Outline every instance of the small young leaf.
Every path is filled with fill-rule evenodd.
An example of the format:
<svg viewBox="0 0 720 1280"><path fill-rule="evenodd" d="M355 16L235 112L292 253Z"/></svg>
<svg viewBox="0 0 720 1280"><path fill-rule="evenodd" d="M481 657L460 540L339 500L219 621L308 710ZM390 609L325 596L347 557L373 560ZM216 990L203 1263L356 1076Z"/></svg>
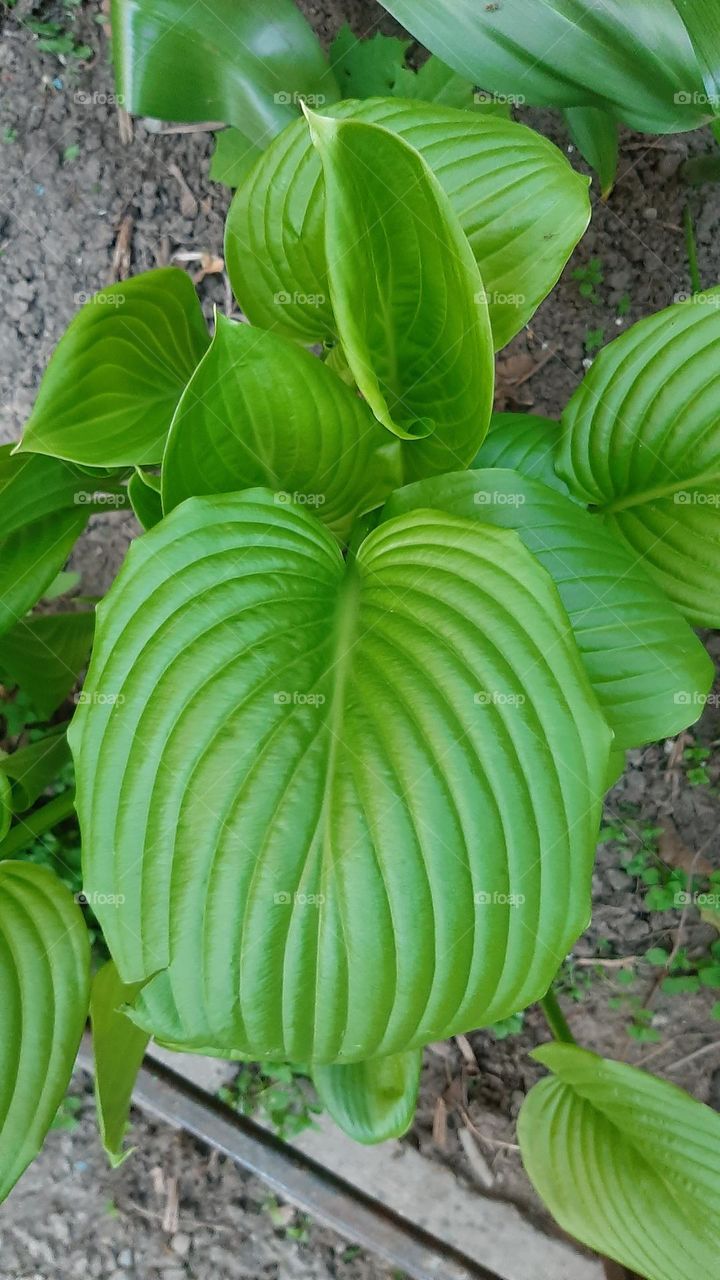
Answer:
<svg viewBox="0 0 720 1280"><path fill-rule="evenodd" d="M341 1129L357 1142L371 1144L402 1136L411 1125L415 1110L422 1057L420 1049L405 1053L344 1065L331 1064L313 1069L313 1081L323 1105Z"/></svg>

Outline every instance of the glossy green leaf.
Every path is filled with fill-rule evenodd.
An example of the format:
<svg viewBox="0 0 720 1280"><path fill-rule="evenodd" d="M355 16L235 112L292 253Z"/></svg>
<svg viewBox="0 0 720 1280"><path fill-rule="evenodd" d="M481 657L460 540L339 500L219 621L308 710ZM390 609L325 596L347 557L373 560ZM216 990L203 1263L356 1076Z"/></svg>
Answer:
<svg viewBox="0 0 720 1280"><path fill-rule="evenodd" d="M561 152L544 138L522 125L490 115L473 115L444 106L386 99L341 104L326 113L337 119L351 119L382 125L417 149L434 172L458 216L479 265L487 298L496 349L505 345L523 327L556 282L573 249L587 227L590 215L587 179L574 172ZM278 137L235 195L226 224L225 255L232 286L245 314L257 325L278 330L301 342L321 341L334 333L324 245L324 203L320 161L310 142L307 129L300 121Z"/></svg>
<svg viewBox="0 0 720 1280"><path fill-rule="evenodd" d="M694 632L623 542L586 511L565 496L511 470L497 469L450 474L410 486L393 495L385 510L388 518L423 506L515 531L553 579L572 625L572 631L595 692L621 749L673 735L698 719L713 681L714 666Z"/></svg>
<svg viewBox="0 0 720 1280"><path fill-rule="evenodd" d="M536 1084L522 1106L517 1129L524 1164L532 1183L562 1228L587 1246L610 1257L648 1280L696 1280L717 1274L717 1221L720 1210L720 1116L675 1086L625 1064L601 1058L573 1045L552 1043L535 1050L533 1056L555 1073Z"/></svg>
<svg viewBox="0 0 720 1280"><path fill-rule="evenodd" d="M0 865L0 1154L0 1200L5 1197L40 1148L69 1083L88 1008L89 982L89 942L82 914L69 893L46 867L5 860Z"/></svg>
<svg viewBox="0 0 720 1280"><path fill-rule="evenodd" d="M0 754L0 775L10 783L10 790L5 792L5 802L9 805L11 813L21 813L29 809L48 787L57 782L58 776L71 759L66 734L66 725L62 725L52 732L10 754Z"/></svg>
<svg viewBox="0 0 720 1280"><path fill-rule="evenodd" d="M122 984L113 961L109 961L99 969L93 980L90 995L90 1012L95 1073L95 1092L98 1121L101 1137L112 1167L118 1167L133 1149L123 1150L123 1140L128 1123L133 1087L150 1038L122 1010L122 1006L132 1001L137 993L137 987Z"/></svg>
<svg viewBox="0 0 720 1280"><path fill-rule="evenodd" d="M403 450L403 468L408 479L443 471L454 465L468 465L484 437L492 407L494 371L492 337L481 277L464 233L439 183L418 153L399 137L375 125L311 116L310 131L323 163L325 198L325 240L331 301L343 351L359 388L377 418L394 435L413 444Z"/></svg>
<svg viewBox="0 0 720 1280"><path fill-rule="evenodd" d="M261 154L261 150L250 142L248 138L238 129L227 128L215 134L215 148L211 159L209 173L211 180L222 183L234 188L241 184Z"/></svg>
<svg viewBox="0 0 720 1280"><path fill-rule="evenodd" d="M382 0L383 6L424 46L440 55L456 71L496 93L513 95L527 104L569 107L595 104L639 130L662 133L696 128L706 120L709 112L700 69L687 32L671 0L605 0L600 6L590 0L505 0L493 5L470 0Z"/></svg>
<svg viewBox="0 0 720 1280"><path fill-rule="evenodd" d="M14 455L11 446L0 446L0 635L12 628L37 601L56 578L95 505L88 479L56 459Z"/></svg>
<svg viewBox="0 0 720 1280"><path fill-rule="evenodd" d="M284 338L218 316L214 341L185 391L172 424L163 465L162 488L164 509L168 511L189 496L237 491L262 485L277 491L277 501L305 504L341 537L347 534L356 516L380 504L401 478L400 444L381 427L364 401L316 357Z"/></svg>
<svg viewBox="0 0 720 1280"><path fill-rule="evenodd" d="M130 479L128 485L128 495L136 518L145 531L161 521L163 513L159 478L138 468Z"/></svg>
<svg viewBox="0 0 720 1280"><path fill-rule="evenodd" d="M313 1081L323 1105L338 1126L358 1143L373 1144L402 1136L411 1125L416 1105L422 1059L421 1049L348 1064L333 1064L316 1067L313 1072Z"/></svg>
<svg viewBox="0 0 720 1280"><path fill-rule="evenodd" d="M697 625L720 626L720 370L714 357L720 338L720 287L640 321L600 352L563 414L564 434L555 466L575 496L594 507L610 528L625 539L637 558L691 622Z"/></svg>
<svg viewBox="0 0 720 1280"><path fill-rule="evenodd" d="M98 467L159 463L170 422L182 391L210 342L193 283L183 271L171 267L148 272L111 286L92 296L76 315L52 355L22 439L21 449Z"/></svg>
<svg viewBox="0 0 720 1280"><path fill-rule="evenodd" d="M605 199L612 191L616 180L619 154L618 122L604 110L594 106L567 107L565 114L572 139L587 163L598 175L602 195Z"/></svg>
<svg viewBox="0 0 720 1280"><path fill-rule="evenodd" d="M531 414L511 413L497 413L492 415L487 436L471 465L475 469L499 467L514 470L561 492L567 495L567 486L556 474L554 466L555 455L562 436L560 424L553 420Z"/></svg>
<svg viewBox="0 0 720 1280"><path fill-rule="evenodd" d="M94 614L77 612L24 618L0 638L0 671L7 682L20 686L29 697L41 720L49 719L71 691L87 661L92 643L94 620Z"/></svg>
<svg viewBox="0 0 720 1280"><path fill-rule="evenodd" d="M238 127L254 145L262 147L297 114L301 97L318 106L336 100L340 93L313 31L292 0L203 0L202 5L189 5L183 0L112 0L113 51L117 89L128 112L174 121L221 121Z"/></svg>
<svg viewBox="0 0 720 1280"><path fill-rule="evenodd" d="M438 513L414 513L376 529L346 562L325 526L300 507L277 505L271 492L188 499L134 545L98 614L98 631L82 704L70 729L84 849L84 881L123 981L147 981L132 1015L161 1041L228 1055L326 1063L389 1055L508 1015L540 996L589 916L590 879L610 740L552 582L515 535Z"/></svg>

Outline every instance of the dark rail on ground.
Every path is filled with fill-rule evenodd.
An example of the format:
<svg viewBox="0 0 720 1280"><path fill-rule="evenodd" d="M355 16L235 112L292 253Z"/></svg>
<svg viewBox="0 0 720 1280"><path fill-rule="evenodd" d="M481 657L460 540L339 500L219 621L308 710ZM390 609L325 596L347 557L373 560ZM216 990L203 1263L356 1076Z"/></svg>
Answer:
<svg viewBox="0 0 720 1280"><path fill-rule="evenodd" d="M498 1280L502 1278L395 1213L264 1130L248 1118L239 1115L197 1087L154 1060L146 1059L137 1079L133 1099L140 1108L176 1128L181 1128L261 1179L284 1198L342 1236L368 1249L415 1280ZM85 1071L92 1073L94 1061L87 1036L81 1047L78 1062Z"/></svg>

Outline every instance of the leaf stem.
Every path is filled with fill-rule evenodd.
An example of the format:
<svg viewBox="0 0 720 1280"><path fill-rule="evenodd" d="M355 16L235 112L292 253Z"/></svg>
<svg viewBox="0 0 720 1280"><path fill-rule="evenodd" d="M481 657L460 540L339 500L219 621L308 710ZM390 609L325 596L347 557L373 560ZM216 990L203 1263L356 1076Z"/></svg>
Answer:
<svg viewBox="0 0 720 1280"><path fill-rule="evenodd" d="M74 813L75 790L71 787L26 817L18 819L15 825L0 843L0 860L10 858L27 847L30 843Z"/></svg>
<svg viewBox="0 0 720 1280"><path fill-rule="evenodd" d="M576 1042L554 992L551 988L543 999L539 1001L550 1030L556 1040L564 1043L575 1044Z"/></svg>

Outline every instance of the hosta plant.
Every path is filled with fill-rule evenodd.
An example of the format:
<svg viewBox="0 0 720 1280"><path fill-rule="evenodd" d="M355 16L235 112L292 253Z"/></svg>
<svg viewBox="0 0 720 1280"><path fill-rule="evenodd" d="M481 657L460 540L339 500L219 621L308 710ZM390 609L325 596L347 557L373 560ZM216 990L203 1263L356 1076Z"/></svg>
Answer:
<svg viewBox="0 0 720 1280"><path fill-rule="evenodd" d="M1 529L11 591L4 640L39 624L22 616L59 570L92 505L128 496L144 528L97 613L91 660L69 732L83 846L83 896L99 920L112 958L89 985L81 909L52 877L16 858L0 863L3 1006L0 1183L7 1190L35 1150L68 1078L89 1001L95 1039L99 1115L108 1151L119 1160L134 1071L148 1043L243 1060L306 1063L327 1110L360 1142L402 1134L412 1119L423 1044L502 1020L540 1000L561 1043L537 1051L554 1073L528 1096L519 1131L529 1174L563 1227L654 1280L694 1280L715 1264L709 1231L688 1248L679 1226L718 1198L720 1120L710 1110L647 1075L575 1047L549 990L556 971L589 920L592 867L603 794L621 770L624 750L679 732L697 717L712 682L712 665L692 627L717 624L720 379L707 353L720 338L720 290L640 322L599 355L560 422L493 413L493 355L522 325L552 285L587 222L587 188L550 144L508 120L419 103L379 100L313 113L282 131L239 187L228 220L227 261L246 323L216 315L211 339L188 279L170 268L109 287L83 307L55 351L19 448L1 459L13 510ZM12 826L0 849L18 852L27 805L10 770L2 799Z"/></svg>

